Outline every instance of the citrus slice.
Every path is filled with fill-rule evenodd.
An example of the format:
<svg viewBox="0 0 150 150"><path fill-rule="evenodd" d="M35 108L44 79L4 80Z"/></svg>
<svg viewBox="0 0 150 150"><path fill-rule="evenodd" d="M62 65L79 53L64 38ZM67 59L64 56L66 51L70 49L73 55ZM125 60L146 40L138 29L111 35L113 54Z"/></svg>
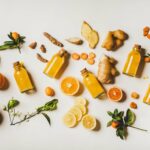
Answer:
<svg viewBox="0 0 150 150"><path fill-rule="evenodd" d="M77 121L80 121L82 117L82 112L79 108L75 107L74 107L72 108L71 108L69 112L73 113L75 116Z"/></svg>
<svg viewBox="0 0 150 150"><path fill-rule="evenodd" d="M86 128L92 130L96 128L96 121L95 117L92 116L87 114L88 115L85 115L82 119L82 125Z"/></svg>
<svg viewBox="0 0 150 150"><path fill-rule="evenodd" d="M81 97L77 97L75 100L75 104L78 104L87 105L87 100L85 98Z"/></svg>
<svg viewBox="0 0 150 150"><path fill-rule="evenodd" d="M72 113L69 112L67 113L66 114L63 118L63 121L66 126L72 128L70 127L74 127L76 124L77 123L75 115Z"/></svg>
<svg viewBox="0 0 150 150"><path fill-rule="evenodd" d="M113 101L116 101L117 102L122 100L123 96L123 92L120 88L116 87L113 87L109 89L107 93L108 98Z"/></svg>
<svg viewBox="0 0 150 150"><path fill-rule="evenodd" d="M80 87L80 83L79 82L76 78L72 77L65 77L61 82L61 90L67 95L74 95L78 93Z"/></svg>
<svg viewBox="0 0 150 150"><path fill-rule="evenodd" d="M82 113L82 115L85 115L87 111L87 109L84 105L80 104L75 104L74 108L75 107L76 107L80 109Z"/></svg>

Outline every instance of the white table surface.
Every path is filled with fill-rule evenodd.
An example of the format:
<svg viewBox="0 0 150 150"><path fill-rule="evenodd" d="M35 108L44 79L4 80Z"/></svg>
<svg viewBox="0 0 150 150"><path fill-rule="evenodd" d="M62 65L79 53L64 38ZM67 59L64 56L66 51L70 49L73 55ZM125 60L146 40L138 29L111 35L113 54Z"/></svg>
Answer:
<svg viewBox="0 0 150 150"><path fill-rule="evenodd" d="M63 77L70 75L74 76L82 81L80 70L85 67L92 71L96 74L100 57L104 54L115 57L119 61L117 68L121 71L128 53L135 43L141 44L145 49L149 50L150 46L150 41L142 36L142 30L145 25L150 25L149 23L150 17L149 12L150 1L146 0L76 0L23 0L0 0L0 43L7 39L7 34L11 31L16 31L27 37L26 43L20 55L17 50L9 50L0 52L1 59L0 68L0 72L6 75L10 82L10 86L8 90L4 91L0 91L0 103L4 105L12 96L21 101L20 105L17 109L23 112L33 111L35 107L40 105L51 99L44 94L44 88L47 86L52 86L56 91L56 96L59 100L58 110L54 112L49 113L52 123L51 128L42 116L38 116L30 120L29 122L14 126L10 126L7 114L1 110L4 119L0 127L0 149L3 150L73 150L98 150L102 149L107 150L119 150L134 149L138 150L150 148L150 133L146 133L132 129L129 129L129 135L126 141L120 140L115 134L115 130L106 127L106 123L110 119L106 112L115 108L122 110L126 110L128 108L131 101L130 95L131 91L135 91L139 92L141 96L140 100L132 100L138 102L138 109L134 111L137 115L136 126L150 130L150 107L142 102L142 99L150 81L149 79L145 80L142 78L150 74L150 64L146 64L141 78L140 79L128 77L124 75L117 76L115 85L120 86L127 94L127 100L122 103L115 103L108 100L93 100L85 88L83 96L89 100L89 113L95 116L101 123L101 130L94 132L84 129L81 124L72 129L66 127L62 122L62 117L74 103L74 97L64 95L59 88L60 81ZM80 37L80 31L83 20L85 20L95 29L100 33L100 43L94 51L97 54L96 64L92 66L82 61L76 62L71 60L67 69L59 81L46 77L42 72L45 66L45 65L37 60L35 56L39 49L40 44L45 44L49 52L42 55L48 59L54 54L60 49L49 42L42 34L45 31L49 32L60 40L65 44L65 48L70 52L89 52L93 51L89 48L87 43L85 42L83 46L75 46L68 43L63 39L74 36ZM24 61L26 67L33 77L37 90L35 94L31 95L21 94L18 89L13 76L13 68L12 63L18 60ZM115 30L117 29L123 29L129 34L129 38L121 48L115 52L108 52L102 48L100 46L106 35L109 30ZM27 47L31 41L38 41L38 48L35 50L31 50Z"/></svg>

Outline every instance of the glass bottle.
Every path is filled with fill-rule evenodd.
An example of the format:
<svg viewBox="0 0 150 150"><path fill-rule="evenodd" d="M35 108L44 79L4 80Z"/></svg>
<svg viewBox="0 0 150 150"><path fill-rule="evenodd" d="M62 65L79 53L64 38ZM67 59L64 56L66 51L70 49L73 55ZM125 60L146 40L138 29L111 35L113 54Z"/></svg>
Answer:
<svg viewBox="0 0 150 150"><path fill-rule="evenodd" d="M103 88L99 82L98 80L93 73L89 72L85 67L82 71L81 69L81 73L83 77L83 82L86 87L92 96L93 98L97 98L102 96L105 92Z"/></svg>
<svg viewBox="0 0 150 150"><path fill-rule="evenodd" d="M149 86L145 96L143 100L143 102L150 105L150 83Z"/></svg>
<svg viewBox="0 0 150 150"><path fill-rule="evenodd" d="M26 92L34 89L34 87L31 81L28 73L24 66L21 64L19 63L21 62L15 62L14 65L14 77L18 86L18 87L21 93L22 92Z"/></svg>
<svg viewBox="0 0 150 150"><path fill-rule="evenodd" d="M141 46L139 45L135 45L132 50L129 54L124 67L123 69L123 73L127 75L135 77L137 75L138 69L140 65L141 61Z"/></svg>
<svg viewBox="0 0 150 150"><path fill-rule="evenodd" d="M48 76L52 78L59 78L65 69L68 63L68 54L66 50L62 49L60 51L54 55L48 63L43 72Z"/></svg>

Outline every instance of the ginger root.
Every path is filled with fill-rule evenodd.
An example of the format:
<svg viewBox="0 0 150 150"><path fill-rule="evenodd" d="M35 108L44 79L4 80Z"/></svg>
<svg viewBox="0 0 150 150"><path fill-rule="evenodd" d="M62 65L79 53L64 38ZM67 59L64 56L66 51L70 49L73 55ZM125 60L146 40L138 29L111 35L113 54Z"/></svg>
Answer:
<svg viewBox="0 0 150 150"><path fill-rule="evenodd" d="M89 43L89 47L93 49L96 48L97 45L99 41L99 36L98 32L93 29L88 23L84 21L81 28L81 34L88 42Z"/></svg>
<svg viewBox="0 0 150 150"><path fill-rule="evenodd" d="M107 49L108 51L113 50L115 50L122 46L124 42L128 37L128 36L124 31L120 30L116 30L114 31L109 31L106 38L102 44L102 47Z"/></svg>
<svg viewBox="0 0 150 150"><path fill-rule="evenodd" d="M104 55L99 63L98 70L98 78L100 82L106 84L115 82L114 81L114 77L118 75L118 72L116 68L115 67L115 66L117 62L114 58L106 56L107 55Z"/></svg>

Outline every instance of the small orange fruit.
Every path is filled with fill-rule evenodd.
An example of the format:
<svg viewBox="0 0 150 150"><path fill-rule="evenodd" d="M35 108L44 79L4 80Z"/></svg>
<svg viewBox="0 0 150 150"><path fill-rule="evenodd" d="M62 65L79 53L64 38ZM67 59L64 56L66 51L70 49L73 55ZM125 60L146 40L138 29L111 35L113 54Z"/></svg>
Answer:
<svg viewBox="0 0 150 150"><path fill-rule="evenodd" d="M12 32L12 37L16 40L21 36L16 32Z"/></svg>
<svg viewBox="0 0 150 150"><path fill-rule="evenodd" d="M48 96L54 96L55 94L54 90L50 87L46 87L45 90L45 94Z"/></svg>
<svg viewBox="0 0 150 150"><path fill-rule="evenodd" d="M88 56L89 55L85 53L81 53L81 57L80 55L81 59L86 60L87 60Z"/></svg>
<svg viewBox="0 0 150 150"><path fill-rule="evenodd" d="M77 60L81 59L80 58L80 55L77 53L72 53L72 59Z"/></svg>
<svg viewBox="0 0 150 150"><path fill-rule="evenodd" d="M87 61L88 64L93 65L95 62L96 61L92 58L88 58Z"/></svg>
<svg viewBox="0 0 150 150"><path fill-rule="evenodd" d="M119 122L115 121L113 121L111 125L113 128L117 128L119 126Z"/></svg>
<svg viewBox="0 0 150 150"><path fill-rule="evenodd" d="M74 95L78 93L80 87L80 83L79 82L76 78L72 77L66 77L61 81L61 85L60 86L62 91L67 95Z"/></svg>
<svg viewBox="0 0 150 150"><path fill-rule="evenodd" d="M113 87L109 89L107 93L108 98L113 101L116 101L117 102L122 100L123 96L123 92L120 88L116 87Z"/></svg>
<svg viewBox="0 0 150 150"><path fill-rule="evenodd" d="M90 52L89 55L89 57L87 58L92 59L93 57L93 60L96 56L96 54L92 52Z"/></svg>
<svg viewBox="0 0 150 150"><path fill-rule="evenodd" d="M0 89L3 89L5 86L7 81L4 75L0 73Z"/></svg>

